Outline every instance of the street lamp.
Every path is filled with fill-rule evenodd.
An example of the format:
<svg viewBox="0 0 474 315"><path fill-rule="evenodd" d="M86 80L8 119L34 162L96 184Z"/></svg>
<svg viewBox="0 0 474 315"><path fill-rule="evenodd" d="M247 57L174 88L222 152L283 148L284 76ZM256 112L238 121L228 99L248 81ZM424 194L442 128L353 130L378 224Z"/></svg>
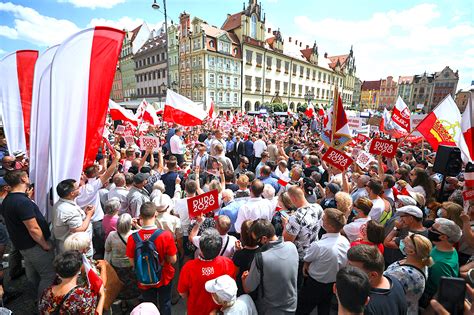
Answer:
<svg viewBox="0 0 474 315"><path fill-rule="evenodd" d="M166 90L167 86L164 82L159 86L161 86L160 101L160 106L162 105L163 101L162 102L163 96L166 97ZM161 108L163 108L162 106Z"/></svg>
<svg viewBox="0 0 474 315"><path fill-rule="evenodd" d="M304 97L304 98L308 105L310 104L308 103L314 99L314 93L310 90L308 89L305 94Z"/></svg>
<svg viewBox="0 0 474 315"><path fill-rule="evenodd" d="M166 0L163 0L163 12L165 20L165 30L166 38L165 43L167 63L167 83L165 84L169 85L170 83L170 69L169 65L168 46L168 32L167 21L167 17ZM152 8L155 10L159 10L160 8L159 4L156 3L156 0L153 1Z"/></svg>

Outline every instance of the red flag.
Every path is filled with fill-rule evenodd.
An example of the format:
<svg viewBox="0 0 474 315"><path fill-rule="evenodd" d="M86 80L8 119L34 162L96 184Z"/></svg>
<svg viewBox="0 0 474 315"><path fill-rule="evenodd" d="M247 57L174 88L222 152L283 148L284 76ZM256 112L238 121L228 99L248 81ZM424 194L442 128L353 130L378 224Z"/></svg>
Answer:
<svg viewBox="0 0 474 315"><path fill-rule="evenodd" d="M471 91L469 96L468 103L462 116L461 121L461 128L467 148L466 155L468 151L470 161L474 161L474 102L474 95Z"/></svg>
<svg viewBox="0 0 474 315"><path fill-rule="evenodd" d="M313 104L310 103L307 108L305 112L305 114L308 118L312 118L315 112Z"/></svg>
<svg viewBox="0 0 474 315"><path fill-rule="evenodd" d="M153 106L149 104L148 103L143 114L142 120L151 124L152 125L157 125L159 124L159 120L157 116L156 112Z"/></svg>
<svg viewBox="0 0 474 315"><path fill-rule="evenodd" d="M208 115L200 106L191 100L171 90L168 90L165 104L163 116L163 120L167 122L173 122L180 125L185 126L196 126L201 124L205 120Z"/></svg>
<svg viewBox="0 0 474 315"><path fill-rule="evenodd" d="M278 179L278 183L283 186L287 186L290 181L290 178L289 177L282 174Z"/></svg>
<svg viewBox="0 0 474 315"><path fill-rule="evenodd" d="M410 132L410 111L408 107L404 102L400 96L398 96L398 98L394 108L393 109L391 118L393 122L404 129L407 133Z"/></svg>
<svg viewBox="0 0 474 315"><path fill-rule="evenodd" d="M130 110L127 110L118 104L111 100L109 100L109 113L111 117L112 120L120 120L124 121L129 122L136 126L138 125L138 120Z"/></svg>
<svg viewBox="0 0 474 315"><path fill-rule="evenodd" d="M103 281L102 280L97 273L92 267L89 261L84 254L82 258L85 271L86 275L90 289L95 293L99 293L102 285L103 285Z"/></svg>
<svg viewBox="0 0 474 315"><path fill-rule="evenodd" d="M216 118L216 115L214 109L214 103L212 99L210 101L210 106L208 116L209 118L214 119Z"/></svg>

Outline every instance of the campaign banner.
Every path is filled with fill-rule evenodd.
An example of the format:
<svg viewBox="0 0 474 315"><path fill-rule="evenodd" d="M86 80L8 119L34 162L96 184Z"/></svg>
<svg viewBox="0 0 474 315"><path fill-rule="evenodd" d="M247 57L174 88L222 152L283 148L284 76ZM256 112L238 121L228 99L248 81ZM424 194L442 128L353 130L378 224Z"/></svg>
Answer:
<svg viewBox="0 0 474 315"><path fill-rule="evenodd" d="M349 126L352 129L358 129L362 127L362 118L358 117L354 117L348 116L347 118Z"/></svg>
<svg viewBox="0 0 474 315"><path fill-rule="evenodd" d="M139 138L140 144L140 150L146 150L151 148L155 151L157 151L158 150L160 146L160 142L159 138L150 136L142 136Z"/></svg>
<svg viewBox="0 0 474 315"><path fill-rule="evenodd" d="M373 139L370 146L369 152L376 155L381 155L389 158L393 158L395 156L398 144L398 143L386 140L380 139Z"/></svg>
<svg viewBox="0 0 474 315"><path fill-rule="evenodd" d="M287 127L283 124L280 124L278 127L278 129L283 130L287 129L285 128Z"/></svg>
<svg viewBox="0 0 474 315"><path fill-rule="evenodd" d="M126 129L123 134L124 137L129 136L129 137L132 136L133 138L133 131L130 129Z"/></svg>
<svg viewBox="0 0 474 315"><path fill-rule="evenodd" d="M352 158L351 158L344 153L331 147L330 146L322 158L324 161L342 171L346 170L353 162Z"/></svg>
<svg viewBox="0 0 474 315"><path fill-rule="evenodd" d="M357 140L361 142L363 142L370 139L370 138L366 136L363 134L359 134L361 133L357 134L356 139Z"/></svg>
<svg viewBox="0 0 474 315"><path fill-rule="evenodd" d="M118 135L123 135L125 131L125 126L123 125L118 125L115 130L114 133Z"/></svg>
<svg viewBox="0 0 474 315"><path fill-rule="evenodd" d="M376 161L375 160L372 155L364 151L361 151L357 157L356 162L356 163L361 169L365 169L372 161Z"/></svg>
<svg viewBox="0 0 474 315"><path fill-rule="evenodd" d="M473 200L474 200L474 190L467 190L463 192L463 197L464 201Z"/></svg>
<svg viewBox="0 0 474 315"><path fill-rule="evenodd" d="M218 190L213 190L206 193L187 199L187 202L189 217L194 217L219 209L218 194Z"/></svg>
<svg viewBox="0 0 474 315"><path fill-rule="evenodd" d="M130 135L127 135L123 137L126 145L129 146L134 145L132 144L136 144L135 143L134 137Z"/></svg>

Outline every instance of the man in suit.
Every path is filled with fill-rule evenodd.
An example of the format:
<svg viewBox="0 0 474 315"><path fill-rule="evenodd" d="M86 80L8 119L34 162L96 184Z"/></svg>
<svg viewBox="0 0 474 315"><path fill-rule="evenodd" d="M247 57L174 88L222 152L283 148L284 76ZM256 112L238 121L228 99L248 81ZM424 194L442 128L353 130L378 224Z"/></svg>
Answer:
<svg viewBox="0 0 474 315"><path fill-rule="evenodd" d="M241 139L241 138L240 134L237 134L235 138L234 153L234 157L233 162L234 168L236 168L240 160L241 156L245 155L244 154L244 143Z"/></svg>
<svg viewBox="0 0 474 315"><path fill-rule="evenodd" d="M248 159L250 164L249 167L250 170L254 170L253 166L254 158L254 150L253 145L254 147L254 141L251 140L255 139L249 136L249 137L246 142L245 140L244 147L244 157L245 155Z"/></svg>

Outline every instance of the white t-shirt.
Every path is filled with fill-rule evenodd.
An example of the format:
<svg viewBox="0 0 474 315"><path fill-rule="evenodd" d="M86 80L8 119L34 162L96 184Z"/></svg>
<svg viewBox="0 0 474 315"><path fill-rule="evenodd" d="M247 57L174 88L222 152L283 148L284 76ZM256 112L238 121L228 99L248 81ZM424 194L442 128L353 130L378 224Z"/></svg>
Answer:
<svg viewBox="0 0 474 315"><path fill-rule="evenodd" d="M258 313L255 304L250 296L246 294L243 294L237 298L235 302L231 307L224 310L223 309L223 314L228 315L257 315Z"/></svg>
<svg viewBox="0 0 474 315"><path fill-rule="evenodd" d="M266 144L262 139L258 139L254 144L253 146L255 154L255 157L260 158L261 158L261 154L267 149L267 145Z"/></svg>
<svg viewBox="0 0 474 315"><path fill-rule="evenodd" d="M100 179L96 178L91 178L93 179L88 179L88 182L80 188L80 192L78 197L76 198L76 202L83 210L87 205L91 205L95 206L95 211L91 219L92 222L96 222L102 220L104 216L104 213L101 204L99 195L99 191L103 185Z"/></svg>
<svg viewBox="0 0 474 315"><path fill-rule="evenodd" d="M381 198L376 198L378 199L371 200L373 204L373 206L370 212L369 211L369 216L374 220L378 222L379 222L381 216L385 209L385 205L383 199Z"/></svg>
<svg viewBox="0 0 474 315"><path fill-rule="evenodd" d="M181 138L177 135L173 135L170 140L170 149L172 154L184 154L185 148L185 147Z"/></svg>
<svg viewBox="0 0 474 315"><path fill-rule="evenodd" d="M186 238L188 235L188 231L190 224L190 220L189 216L187 203L187 199L179 199L175 201L174 213L178 215L181 221L181 225L183 233L183 234Z"/></svg>

